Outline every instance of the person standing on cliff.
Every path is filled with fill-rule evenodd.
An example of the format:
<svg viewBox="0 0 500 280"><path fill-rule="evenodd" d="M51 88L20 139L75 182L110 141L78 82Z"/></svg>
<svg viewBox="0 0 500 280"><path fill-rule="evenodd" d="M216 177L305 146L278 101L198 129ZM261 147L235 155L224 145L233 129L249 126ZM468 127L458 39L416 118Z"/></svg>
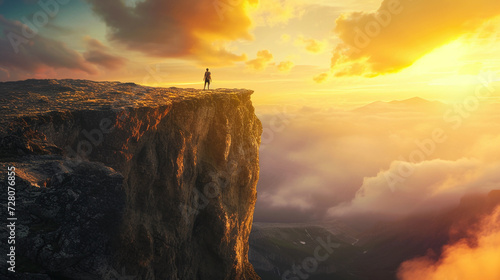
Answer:
<svg viewBox="0 0 500 280"><path fill-rule="evenodd" d="M211 73L210 73L208 68L207 68L205 73L204 76L204 83L205 81L204 88L205 91L205 86L206 88L208 83L208 88L209 90L211 79L212 81L211 77Z"/></svg>

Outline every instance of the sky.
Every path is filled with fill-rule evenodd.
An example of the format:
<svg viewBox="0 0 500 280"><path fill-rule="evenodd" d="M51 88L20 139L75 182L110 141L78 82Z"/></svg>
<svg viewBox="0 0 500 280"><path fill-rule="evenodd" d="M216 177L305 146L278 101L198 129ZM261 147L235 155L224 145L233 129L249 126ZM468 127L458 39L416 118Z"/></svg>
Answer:
<svg viewBox="0 0 500 280"><path fill-rule="evenodd" d="M205 68L211 68L214 88L247 88L255 91L252 100L263 126L262 143L260 150L260 176L254 222L297 222L342 218L370 217L372 221L431 212L456 206L463 196L500 189L500 114L498 108L500 104L500 0L343 0L339 1L311 0L0 0L0 82L36 78L68 78L130 82L152 86L202 88ZM413 259L402 264L398 273L400 279L455 279L455 275L467 275L467 279L498 279L498 209L472 234L479 246L470 248L463 241L445 246L437 262L429 258ZM462 265L478 262L482 265Z"/></svg>
<svg viewBox="0 0 500 280"><path fill-rule="evenodd" d="M348 0L342 1L306 0L191 0L187 1L151 0L111 0L107 1L87 0L1 0L0 7L0 80L5 81L32 78L76 78L96 80L115 80L155 86L201 87L204 68L211 68L214 87L255 89L254 104L264 110L269 106L286 103L300 104L305 97L309 103L341 107L355 107L368 101L402 99L415 96L448 102L458 102L471 88L480 83L477 75L498 72L500 55L497 51L500 40L498 35L500 3L494 0L469 1L397 0Z"/></svg>
<svg viewBox="0 0 500 280"><path fill-rule="evenodd" d="M500 132L496 125L500 120L496 109L499 103L500 72L500 2L496 0L458 1L414 0L350 0L338 1L314 0L188 0L184 1L162 0L22 0L0 0L0 80L5 81L33 78L69 78L122 81L154 86L201 87L205 67L212 69L213 87L248 88L255 91L252 99L264 128L260 155L261 175L255 219L259 221L299 221L370 213L387 216L413 213L452 205L467 193L488 191L498 187L500 163L495 156L500 153L493 143L500 139Z"/></svg>

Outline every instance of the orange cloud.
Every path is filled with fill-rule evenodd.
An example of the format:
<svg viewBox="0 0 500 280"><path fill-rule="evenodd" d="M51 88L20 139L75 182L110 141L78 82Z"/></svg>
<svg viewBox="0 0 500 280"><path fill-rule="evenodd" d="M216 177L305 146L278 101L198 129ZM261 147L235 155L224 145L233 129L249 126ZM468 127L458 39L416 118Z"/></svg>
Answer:
<svg viewBox="0 0 500 280"><path fill-rule="evenodd" d="M257 58L247 61L246 63L249 67L259 71L264 69L271 63L273 59L273 55L267 50L261 50L257 52Z"/></svg>
<svg viewBox="0 0 500 280"><path fill-rule="evenodd" d="M322 73L318 75L314 77L313 76L313 80L317 83L322 83L327 80L327 79L329 75L328 73Z"/></svg>
<svg viewBox="0 0 500 280"><path fill-rule="evenodd" d="M293 62L289 61L281 61L277 66L279 71L283 72L287 72L289 71L293 68L294 64Z"/></svg>
<svg viewBox="0 0 500 280"><path fill-rule="evenodd" d="M462 239L455 243L445 246L439 260L434 260L430 257L423 257L410 260L401 264L398 273L398 279L403 280L437 280L450 279L473 280L477 279L488 280L500 280L500 206L493 213L483 219L478 230L474 232L467 238Z"/></svg>
<svg viewBox="0 0 500 280"><path fill-rule="evenodd" d="M451 2L447 1L423 0L419 1L403 0L384 0L378 10L370 13L360 12L344 14L337 18L335 30L342 41L334 50L331 67L336 76L348 76L361 75L369 77L387 73L397 72L411 65L417 60L431 51L475 30L484 24L489 19L500 15L500 2L495 0L482 0L476 1L460 0Z"/></svg>
<svg viewBox="0 0 500 280"><path fill-rule="evenodd" d="M301 36L296 40L296 44L304 46L307 51L315 54L320 53L325 49L325 43L314 39L309 38L305 38Z"/></svg>
<svg viewBox="0 0 500 280"><path fill-rule="evenodd" d="M252 17L258 26L273 26L286 23L292 18L302 16L299 7L300 5L294 1L270 0L265 1L259 1L257 9L252 13Z"/></svg>
<svg viewBox="0 0 500 280"><path fill-rule="evenodd" d="M198 0L177 1L173 0L150 0L140 1L134 6L127 6L125 1L117 0L102 1L96 0L89 0L94 10L104 21L107 25L110 39L121 44L130 49L140 51L150 56L167 57L181 57L194 59L201 63L224 65L237 61L244 61L247 57L235 54L227 50L225 46L229 42L240 39L248 40L253 39L249 32L252 23L246 8L257 4L257 0L226 1Z"/></svg>

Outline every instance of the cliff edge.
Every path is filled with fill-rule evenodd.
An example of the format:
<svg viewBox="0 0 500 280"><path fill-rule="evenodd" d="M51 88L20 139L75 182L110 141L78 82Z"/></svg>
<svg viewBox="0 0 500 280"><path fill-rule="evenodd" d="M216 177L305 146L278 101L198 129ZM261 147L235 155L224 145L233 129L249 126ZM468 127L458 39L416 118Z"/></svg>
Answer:
<svg viewBox="0 0 500 280"><path fill-rule="evenodd" d="M258 151L262 126L255 114L250 98L252 91L222 89L207 91L189 89L144 87L132 83L98 82L79 80L28 80L0 83L0 165L2 190L8 191L7 169L15 168L14 184L15 212L7 214L8 196L2 194L2 217L15 217L15 273L3 268L0 274L11 279L147 279L259 279L248 260L248 243L256 197L256 185L259 174ZM0 231L2 254L7 255L11 249L6 241L13 231L3 225Z"/></svg>

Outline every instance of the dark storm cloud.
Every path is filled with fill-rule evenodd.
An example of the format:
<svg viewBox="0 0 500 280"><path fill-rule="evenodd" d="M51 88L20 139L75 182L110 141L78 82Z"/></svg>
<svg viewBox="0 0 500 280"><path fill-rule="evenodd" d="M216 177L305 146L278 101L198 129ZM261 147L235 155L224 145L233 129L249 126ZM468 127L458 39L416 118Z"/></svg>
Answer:
<svg viewBox="0 0 500 280"><path fill-rule="evenodd" d="M111 54L108 47L103 44L99 41L89 37L85 37L85 42L87 46L87 51L83 55L88 62L102 66L107 69L113 70L118 69L124 65L127 60L121 57Z"/></svg>
<svg viewBox="0 0 500 280"><path fill-rule="evenodd" d="M0 14L0 27L3 31L3 35L0 39L0 64L4 70L9 72L8 77L21 76L39 73L49 68L58 69L62 68L81 71L90 74L98 73L94 66L86 61L80 53L70 48L65 44L59 41L39 35L35 35L28 39L23 33L32 32L27 26L20 22L7 19Z"/></svg>

